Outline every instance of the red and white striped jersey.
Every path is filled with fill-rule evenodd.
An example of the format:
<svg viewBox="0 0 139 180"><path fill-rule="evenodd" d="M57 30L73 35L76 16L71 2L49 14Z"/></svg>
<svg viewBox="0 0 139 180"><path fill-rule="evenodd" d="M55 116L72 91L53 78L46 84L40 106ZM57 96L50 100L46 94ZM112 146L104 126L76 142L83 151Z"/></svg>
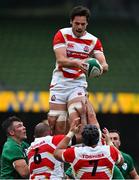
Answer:
<svg viewBox="0 0 139 180"><path fill-rule="evenodd" d="M56 149L57 144L64 138L64 135L58 135L54 136L48 136L39 138L35 138L35 141L31 143L31 145L28 150L29 169L30 173L30 179L59 179L63 177L64 173L63 164L55 159L53 154L55 149Z"/></svg>
<svg viewBox="0 0 139 180"><path fill-rule="evenodd" d="M114 146L110 146L104 145L102 146L97 146L94 148L88 146L80 147L74 147L66 149L63 153L62 156L63 161L71 163L75 177L79 179L110 179L112 178L113 170L115 163L120 161L121 157L121 156L117 150Z"/></svg>
<svg viewBox="0 0 139 180"><path fill-rule="evenodd" d="M103 50L102 45L99 39L91 34L87 32L85 32L83 36L79 38L78 38L73 34L71 26L70 28L64 28L58 31L54 37L53 44L53 48L54 50L58 48L65 47L66 49L66 54L69 59L71 59L71 61L75 59L80 61L84 59L94 55L96 53L103 53ZM58 88L66 88L72 85L72 87L82 86L86 88L87 86L86 77L82 70L78 68L67 68L59 66L58 65L56 62L56 67L53 72L52 82L51 83L51 87L55 86ZM74 79L74 83L73 81Z"/></svg>

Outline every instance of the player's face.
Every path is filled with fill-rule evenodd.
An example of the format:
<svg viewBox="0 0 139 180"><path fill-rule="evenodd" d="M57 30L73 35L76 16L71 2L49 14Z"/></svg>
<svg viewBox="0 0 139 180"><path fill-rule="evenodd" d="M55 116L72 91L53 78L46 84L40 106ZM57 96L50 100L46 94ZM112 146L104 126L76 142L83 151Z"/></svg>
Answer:
<svg viewBox="0 0 139 180"><path fill-rule="evenodd" d="M75 36L79 37L78 38L82 36L83 36L87 26L88 25L87 20L85 16L75 16L73 20L74 21L71 21L72 26L72 30Z"/></svg>
<svg viewBox="0 0 139 180"><path fill-rule="evenodd" d="M119 149L121 143L120 140L119 134L115 132L111 132L109 133L110 135L111 141L112 141L115 147Z"/></svg>
<svg viewBox="0 0 139 180"><path fill-rule="evenodd" d="M26 129L22 122L14 121L13 124L13 135L17 140L22 141L22 140L27 138L26 133Z"/></svg>

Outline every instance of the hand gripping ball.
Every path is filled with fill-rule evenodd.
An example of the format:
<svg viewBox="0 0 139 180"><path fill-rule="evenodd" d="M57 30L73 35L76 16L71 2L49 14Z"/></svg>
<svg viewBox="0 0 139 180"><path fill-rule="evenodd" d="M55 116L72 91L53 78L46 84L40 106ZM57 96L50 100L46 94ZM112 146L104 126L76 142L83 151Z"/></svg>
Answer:
<svg viewBox="0 0 139 180"><path fill-rule="evenodd" d="M93 58L89 58L86 62L87 65L88 63L87 68L87 76L90 77L97 77L101 75L103 71L102 65L101 65L97 59Z"/></svg>

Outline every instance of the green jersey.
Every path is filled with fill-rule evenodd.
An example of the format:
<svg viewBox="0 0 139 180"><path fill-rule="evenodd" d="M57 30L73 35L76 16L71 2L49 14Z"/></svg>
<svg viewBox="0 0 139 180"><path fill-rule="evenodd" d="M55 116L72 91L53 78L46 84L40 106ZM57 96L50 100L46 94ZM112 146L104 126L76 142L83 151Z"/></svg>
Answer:
<svg viewBox="0 0 139 180"><path fill-rule="evenodd" d="M113 178L111 179L125 179L121 172L119 168L115 165L114 168L113 174Z"/></svg>
<svg viewBox="0 0 139 180"><path fill-rule="evenodd" d="M9 137L8 136L7 140L4 145L1 157L1 179L20 179L22 178L14 168L13 166L13 162L16 160L21 159L25 159L27 163L27 158L26 151L29 146L26 142L23 141L21 144L18 144L13 138Z"/></svg>
<svg viewBox="0 0 139 180"><path fill-rule="evenodd" d="M128 154L121 152L122 155L124 159L124 161L123 165L119 168L123 175L125 179L129 179L130 177L129 178L129 173L134 169L134 165L132 157Z"/></svg>
<svg viewBox="0 0 139 180"><path fill-rule="evenodd" d="M72 167L70 165L69 167L66 171L65 173L69 178L74 179L75 179L73 173Z"/></svg>

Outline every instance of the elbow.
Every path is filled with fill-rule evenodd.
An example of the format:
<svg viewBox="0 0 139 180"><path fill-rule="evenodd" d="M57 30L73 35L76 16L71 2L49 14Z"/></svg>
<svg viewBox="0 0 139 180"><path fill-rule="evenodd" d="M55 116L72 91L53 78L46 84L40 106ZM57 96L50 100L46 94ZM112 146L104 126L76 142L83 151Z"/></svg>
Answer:
<svg viewBox="0 0 139 180"><path fill-rule="evenodd" d="M28 178L29 176L29 168L27 164L23 169L22 167L22 170L20 172L21 177L24 178Z"/></svg>
<svg viewBox="0 0 139 180"><path fill-rule="evenodd" d="M63 66L63 61L61 59L57 59L57 64L61 66Z"/></svg>
<svg viewBox="0 0 139 180"><path fill-rule="evenodd" d="M65 61L65 57L60 57L62 56L59 57L56 59L57 63L59 66L63 66L67 64L67 61Z"/></svg>
<svg viewBox="0 0 139 180"><path fill-rule="evenodd" d="M20 174L22 178L28 178L29 176L29 170L25 170L27 171L22 171Z"/></svg>

